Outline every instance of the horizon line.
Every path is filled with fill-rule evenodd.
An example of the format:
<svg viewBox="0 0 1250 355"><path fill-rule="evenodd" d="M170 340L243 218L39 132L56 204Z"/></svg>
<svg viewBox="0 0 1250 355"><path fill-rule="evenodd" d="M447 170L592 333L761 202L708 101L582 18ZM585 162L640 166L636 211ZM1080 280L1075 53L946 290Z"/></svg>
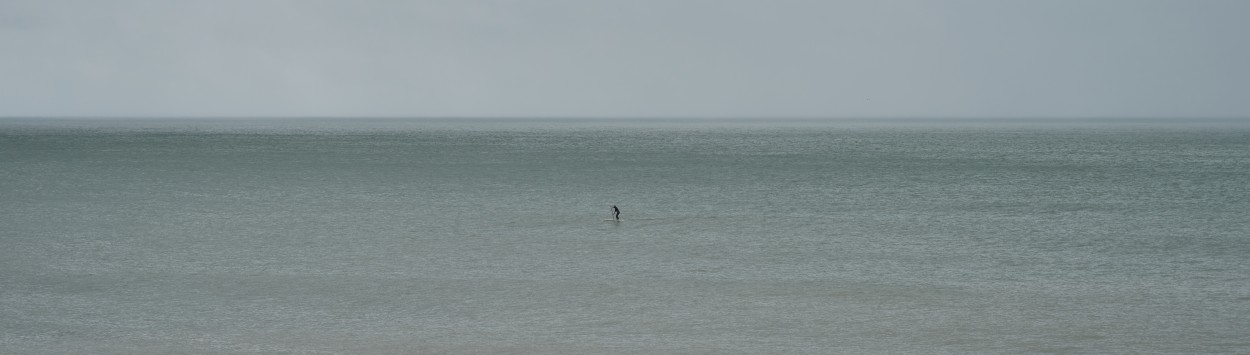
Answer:
<svg viewBox="0 0 1250 355"><path fill-rule="evenodd" d="M1194 117L1176 116L869 116L865 117L843 116L779 116L775 117L759 116L586 116L456 116L344 115L263 115L252 116L232 115L198 115L192 116L170 115L166 116L150 115L136 115L132 116L116 115L86 116L72 115L0 115L1 120L23 119L28 120L233 120L325 120L329 119L340 120L475 120L479 121L506 120L596 121L619 120L651 121L664 120L697 121L858 121L872 120L895 121L929 120L938 121L1037 121L1042 120L1065 121L1090 120L1108 121L1115 120L1167 121L1176 120L1250 120L1250 116L1198 116Z"/></svg>

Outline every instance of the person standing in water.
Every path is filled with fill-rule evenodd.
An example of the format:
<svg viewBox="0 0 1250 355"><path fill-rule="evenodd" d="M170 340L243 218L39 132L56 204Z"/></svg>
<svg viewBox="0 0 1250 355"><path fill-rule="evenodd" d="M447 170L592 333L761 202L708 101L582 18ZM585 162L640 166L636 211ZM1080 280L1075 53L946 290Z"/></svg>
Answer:
<svg viewBox="0 0 1250 355"><path fill-rule="evenodd" d="M616 207L618 206L613 205L612 208L614 219L619 221L620 219L619 214L620 216L620 210Z"/></svg>

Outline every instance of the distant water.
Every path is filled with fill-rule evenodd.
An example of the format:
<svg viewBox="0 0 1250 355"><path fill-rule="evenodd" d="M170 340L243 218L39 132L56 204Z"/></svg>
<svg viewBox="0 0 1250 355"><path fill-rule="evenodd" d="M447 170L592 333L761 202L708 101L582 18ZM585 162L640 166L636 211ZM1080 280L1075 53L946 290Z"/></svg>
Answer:
<svg viewBox="0 0 1250 355"><path fill-rule="evenodd" d="M1250 353L1250 125L1237 121L1176 125L1165 121L1104 122L766 121L663 121L147 120L9 120L0 121L0 353L829 353ZM609 221L611 204L621 207L623 222Z"/></svg>

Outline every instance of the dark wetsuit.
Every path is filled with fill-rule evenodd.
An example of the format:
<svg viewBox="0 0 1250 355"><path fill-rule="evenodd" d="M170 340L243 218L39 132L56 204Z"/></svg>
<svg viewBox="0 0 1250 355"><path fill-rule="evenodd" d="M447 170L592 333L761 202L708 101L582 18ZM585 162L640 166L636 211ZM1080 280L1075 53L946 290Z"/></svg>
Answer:
<svg viewBox="0 0 1250 355"><path fill-rule="evenodd" d="M613 205L612 207L614 216L615 219L618 220L620 219L619 214L620 216L620 210L616 207L618 206Z"/></svg>

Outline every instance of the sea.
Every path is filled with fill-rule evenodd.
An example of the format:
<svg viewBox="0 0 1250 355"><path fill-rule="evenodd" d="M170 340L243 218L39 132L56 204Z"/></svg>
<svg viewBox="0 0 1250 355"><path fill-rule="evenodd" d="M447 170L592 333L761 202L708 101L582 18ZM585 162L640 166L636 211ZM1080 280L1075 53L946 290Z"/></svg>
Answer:
<svg viewBox="0 0 1250 355"><path fill-rule="evenodd" d="M1250 353L1250 120L934 120L350 119L9 119L0 120L0 354L507 354Z"/></svg>

